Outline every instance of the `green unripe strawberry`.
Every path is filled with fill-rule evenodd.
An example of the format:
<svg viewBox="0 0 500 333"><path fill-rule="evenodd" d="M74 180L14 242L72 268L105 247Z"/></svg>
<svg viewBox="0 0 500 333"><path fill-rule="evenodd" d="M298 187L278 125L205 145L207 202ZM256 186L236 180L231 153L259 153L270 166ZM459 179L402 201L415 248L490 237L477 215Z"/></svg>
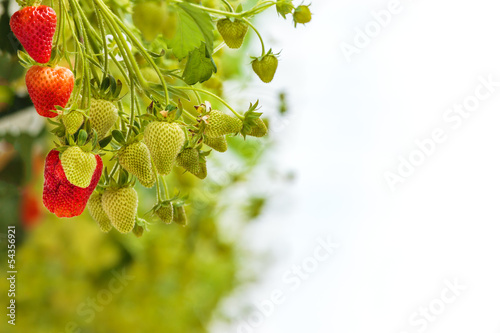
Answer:
<svg viewBox="0 0 500 333"><path fill-rule="evenodd" d="M110 220L112 225L121 233L129 233L134 228L138 205L138 195L134 188L130 187L115 189L110 189L105 191L102 196L102 208Z"/></svg>
<svg viewBox="0 0 500 333"><path fill-rule="evenodd" d="M133 8L133 12L132 17L134 25L140 30L143 36L147 41L151 41L155 39L158 34L162 32L163 27L166 20L167 9L165 3L161 1L147 1L143 2L138 2Z"/></svg>
<svg viewBox="0 0 500 333"><path fill-rule="evenodd" d="M66 129L66 132L72 135L75 134L82 124L83 124L84 120L84 116L81 112L75 111L71 111L70 113L61 115L61 119Z"/></svg>
<svg viewBox="0 0 500 333"><path fill-rule="evenodd" d="M188 222L187 220L187 216L185 211L184 206L174 206L174 211L173 220L174 222L183 226L186 226Z"/></svg>
<svg viewBox="0 0 500 333"><path fill-rule="evenodd" d="M85 188L89 186L94 172L96 168L97 164L95 155L89 152L84 152L80 147L72 146L66 149L60 155L61 164L67 179L70 183L81 188Z"/></svg>
<svg viewBox="0 0 500 333"><path fill-rule="evenodd" d="M256 125L252 127L250 133L248 133L248 135L256 137L262 137L266 135L267 133L267 127L263 120L260 118L256 118L255 121Z"/></svg>
<svg viewBox="0 0 500 333"><path fill-rule="evenodd" d="M141 238L144 232L144 227L140 225L136 224L135 225L132 231L135 236L139 238L140 236Z"/></svg>
<svg viewBox="0 0 500 333"><path fill-rule="evenodd" d="M236 133L240 131L243 124L241 120L237 118L229 116L222 112L215 110L211 110L208 114L206 121L205 134L208 137L216 138L227 134Z"/></svg>
<svg viewBox="0 0 500 333"><path fill-rule="evenodd" d="M167 204L160 207L155 211L155 215L162 221L167 224L171 223L173 219L173 207L172 205L169 201Z"/></svg>
<svg viewBox="0 0 500 333"><path fill-rule="evenodd" d="M142 185L150 189L155 183L150 153L146 145L142 142L134 142L121 148L118 153L118 160L121 166L127 171L136 177Z"/></svg>
<svg viewBox="0 0 500 333"><path fill-rule="evenodd" d="M176 158L183 146L185 141L185 134L181 127L177 123L173 123L154 121L147 125L144 131L144 141L150 151L153 162L156 167L159 174L169 174L173 167Z"/></svg>
<svg viewBox="0 0 500 333"><path fill-rule="evenodd" d="M188 171L193 174L197 174L200 170L199 161L199 155L198 150L197 150L193 148L187 148L182 150L179 154L176 159L178 165L182 167Z"/></svg>
<svg viewBox="0 0 500 333"><path fill-rule="evenodd" d="M167 9L162 30L163 37L170 40L174 38L177 32L178 22L179 18L177 13L175 9L171 9L171 6L167 6Z"/></svg>
<svg viewBox="0 0 500 333"><path fill-rule="evenodd" d="M311 12L309 8L309 6L301 5L294 10L293 17L296 26L297 23L305 24L311 21Z"/></svg>
<svg viewBox="0 0 500 333"><path fill-rule="evenodd" d="M254 71L259 77L263 82L267 83L271 82L274 77L276 71L278 66L278 60L274 54L270 53L260 58L257 58L252 61L252 67Z"/></svg>
<svg viewBox="0 0 500 333"><path fill-rule="evenodd" d="M98 135L98 140L102 140L108 133L118 119L118 110L113 102L101 99L96 99L92 98L89 113L90 122L93 129L95 129Z"/></svg>
<svg viewBox="0 0 500 333"><path fill-rule="evenodd" d="M104 211L102 207L102 196L100 193L94 192L89 199L88 204L87 202L87 207L91 216L98 225L101 231L106 233L110 231L112 228L111 222L108 217Z"/></svg>
<svg viewBox="0 0 500 333"><path fill-rule="evenodd" d="M226 152L228 147L226 139L224 136L213 138L206 136L205 135L203 142L208 146L219 152Z"/></svg>
<svg viewBox="0 0 500 333"><path fill-rule="evenodd" d="M240 48L243 42L248 29L248 25L241 20L235 18L234 22L227 18L221 19L217 22L217 29L221 35L224 41L230 48L235 49Z"/></svg>

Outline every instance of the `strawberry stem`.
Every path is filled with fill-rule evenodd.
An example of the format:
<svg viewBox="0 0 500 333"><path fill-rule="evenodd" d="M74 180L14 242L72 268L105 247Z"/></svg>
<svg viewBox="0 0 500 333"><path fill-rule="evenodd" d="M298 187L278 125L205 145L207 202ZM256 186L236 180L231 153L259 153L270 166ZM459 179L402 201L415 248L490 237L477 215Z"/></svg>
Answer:
<svg viewBox="0 0 500 333"><path fill-rule="evenodd" d="M241 120L244 120L244 117L241 115L230 106L225 100L213 93L203 89L196 88L189 86L183 87L185 86L176 86L173 88L184 90L191 90L196 92L200 92L208 95L218 100L223 104L231 111L232 111L235 116Z"/></svg>
<svg viewBox="0 0 500 333"><path fill-rule="evenodd" d="M255 26L247 19L243 17L244 18L240 18L245 22L254 30L258 37L260 41L262 49L262 52L261 57L265 56L266 52L266 51L263 39L261 35Z"/></svg>

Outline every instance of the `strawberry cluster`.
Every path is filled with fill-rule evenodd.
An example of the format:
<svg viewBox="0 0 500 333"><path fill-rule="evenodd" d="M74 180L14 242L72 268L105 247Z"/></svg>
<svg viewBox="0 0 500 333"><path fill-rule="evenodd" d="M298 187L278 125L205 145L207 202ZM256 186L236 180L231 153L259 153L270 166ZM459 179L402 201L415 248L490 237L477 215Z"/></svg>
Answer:
<svg viewBox="0 0 500 333"><path fill-rule="evenodd" d="M56 126L51 131L59 140L46 157L44 177L43 202L47 209L59 217L72 217L80 215L87 205L90 214L104 233L114 229L122 233L132 232L140 237L145 229L145 221L137 216L139 198L135 188L136 181L146 188L156 187L157 202L149 212L168 225L172 222L187 225L184 197L170 197L164 177L177 167L200 179L207 178L207 156L213 151L224 152L228 149L227 136L234 135L261 137L267 134L267 126L257 111L258 101L241 115L219 96L193 85L208 80L217 71L212 56L214 52L214 25L227 46L236 50L242 46L249 27L256 32L261 42L262 54L252 60L252 69L264 83L272 82L278 66L277 54L265 48L262 38L249 19L269 7L274 6L282 17L292 13L295 24L310 22L311 16L308 6L294 7L291 0L279 0L275 2L259 2L251 9L245 11L240 7L235 10L228 2L223 1L230 11L215 10L199 5L192 5L190 1L180 1L145 5L137 4L131 19L144 34L139 39L102 0L93 0L98 10L94 16L101 23L94 27L78 1L70 0L68 9L64 0L60 2L61 13L71 26L71 39L65 37L65 27L59 25L56 13L52 8L34 3L40 0L17 0L24 6L11 17L10 27L26 51L18 53L22 64L28 68L25 78L27 90L37 113ZM138 39L152 41L159 33L158 28L164 36L188 40L168 43L168 48L179 61L185 63L183 76L162 67L161 59L165 51L158 53L145 49ZM140 16L154 9L159 11L174 7L178 11L168 23L157 20L143 21ZM189 90L195 94L200 105L195 106L196 113L184 111L180 98L191 100L184 90ZM234 115L213 109L209 101L202 103L198 92L211 96L226 106ZM119 71L125 78L127 101L122 101L121 90L123 83L112 75ZM110 161L115 163L111 170L104 168L101 155L112 153ZM177 24L177 19L183 20L184 33L178 35L176 25L171 36L168 30ZM157 84L145 77L143 69L153 70ZM73 70L57 65L62 56ZM200 48L191 48L201 43L192 41L204 37ZM107 45L109 33L115 46ZM55 48L53 53L53 40L58 29ZM150 100L146 113L141 111ZM219 15L218 21L213 19L212 13ZM180 97L177 101L169 100L173 96ZM184 50L183 44L189 45L190 50ZM108 63L114 63L112 71Z"/></svg>

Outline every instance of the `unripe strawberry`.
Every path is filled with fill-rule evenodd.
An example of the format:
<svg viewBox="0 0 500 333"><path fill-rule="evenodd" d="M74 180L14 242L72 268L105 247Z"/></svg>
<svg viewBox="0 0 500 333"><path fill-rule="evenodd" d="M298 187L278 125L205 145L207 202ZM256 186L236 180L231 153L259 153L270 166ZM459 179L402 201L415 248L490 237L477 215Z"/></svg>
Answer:
<svg viewBox="0 0 500 333"><path fill-rule="evenodd" d="M267 127L264 122L261 118L256 118L255 121L256 125L252 127L250 132L248 135L256 137L262 137L266 135L267 133Z"/></svg>
<svg viewBox="0 0 500 333"><path fill-rule="evenodd" d="M152 166L150 153L146 145L142 142L134 142L121 148L118 153L118 160L121 166L127 171L135 176L144 187L151 188L155 182Z"/></svg>
<svg viewBox="0 0 500 333"><path fill-rule="evenodd" d="M61 115L61 119L63 123L66 128L66 132L72 135L78 130L83 123L84 121L84 116L81 112L75 111L71 111L70 113Z"/></svg>
<svg viewBox="0 0 500 333"><path fill-rule="evenodd" d="M91 216L98 225L101 231L107 233L112 229L111 221L110 220L104 211L102 207L102 194L95 192L91 195L87 205L89 212Z"/></svg>
<svg viewBox="0 0 500 333"><path fill-rule="evenodd" d="M162 221L167 224L171 224L173 217L173 207L171 203L170 202L165 206L163 205L160 207L155 211L155 215Z"/></svg>
<svg viewBox="0 0 500 333"><path fill-rule="evenodd" d="M155 165L159 174L169 174L172 169L176 158L183 146L185 141L185 134L181 127L177 123L173 123L154 121L147 125L144 131L144 141L150 151L153 162Z"/></svg>
<svg viewBox="0 0 500 333"><path fill-rule="evenodd" d="M39 6L28 6L21 9L13 14L10 20L11 30L23 46L26 51L35 61L43 64L49 62L51 55L53 37L56 29L57 19L55 11L50 7L41 5Z"/></svg>
<svg viewBox="0 0 500 333"><path fill-rule="evenodd" d="M118 119L118 110L113 102L101 99L96 99L92 98L89 113L90 122L93 129L95 129L98 135L98 140L102 140L108 133Z"/></svg>
<svg viewBox="0 0 500 333"><path fill-rule="evenodd" d="M224 136L212 138L207 136L205 136L203 142L204 143L208 146L219 152L226 152L228 147L226 139Z"/></svg>
<svg viewBox="0 0 500 333"><path fill-rule="evenodd" d="M141 238L144 232L144 227L141 225L139 225L136 223L132 231L135 236L139 238L140 236Z"/></svg>
<svg viewBox="0 0 500 333"><path fill-rule="evenodd" d="M67 68L56 66L55 68L38 66L33 66L27 71L25 79L28 92L31 99L38 114L45 117L52 118L58 115L55 106L65 107L71 95L74 84L74 77L72 72Z"/></svg>
<svg viewBox="0 0 500 333"><path fill-rule="evenodd" d="M97 163L90 185L86 188L81 188L70 183L66 178L65 173L61 164L60 156L60 152L54 149L47 156L45 164L44 176L43 203L48 210L59 217L71 217L80 215L83 211L91 195L98 183L102 172L102 158L98 155L94 155Z"/></svg>
<svg viewBox="0 0 500 333"><path fill-rule="evenodd" d="M263 82L267 83L271 82L274 77L276 71L278 66L278 60L274 54L268 54L263 57L252 60L252 67L254 71L259 77Z"/></svg>
<svg viewBox="0 0 500 333"><path fill-rule="evenodd" d="M89 152L84 152L80 147L72 146L67 148L64 152L62 152L60 157L62 166L67 179L73 185L84 188L88 187L90 183L97 164L95 155Z"/></svg>
<svg viewBox="0 0 500 333"><path fill-rule="evenodd" d="M311 21L311 12L309 8L309 6L301 5L294 10L293 17L295 24L299 23L303 24L307 23Z"/></svg>
<svg viewBox="0 0 500 333"><path fill-rule="evenodd" d="M183 226L186 226L188 222L187 219L187 217L184 206L174 206L174 211L173 220L174 222Z"/></svg>
<svg viewBox="0 0 500 333"><path fill-rule="evenodd" d="M197 150L193 148L187 148L182 150L179 154L176 159L178 165L182 167L188 171L193 174L197 174L200 170L199 161L199 155L198 150Z"/></svg>
<svg viewBox="0 0 500 333"><path fill-rule="evenodd" d="M115 189L109 189L104 192L102 196L102 206L104 211L109 218L113 226L121 233L129 233L134 228L138 205L138 195L134 188L130 187Z"/></svg>
<svg viewBox="0 0 500 333"><path fill-rule="evenodd" d="M224 42L232 49L236 49L240 48L243 42L248 29L248 25L241 20L235 19L233 23L230 19L226 18L224 19L220 19L217 23L217 28L219 32L223 38Z"/></svg>
<svg viewBox="0 0 500 333"><path fill-rule="evenodd" d="M215 138L220 137L224 135L239 132L241 129L243 124L241 120L237 118L229 116L222 112L215 110L211 110L207 116L206 123L205 132L204 132L207 137Z"/></svg>

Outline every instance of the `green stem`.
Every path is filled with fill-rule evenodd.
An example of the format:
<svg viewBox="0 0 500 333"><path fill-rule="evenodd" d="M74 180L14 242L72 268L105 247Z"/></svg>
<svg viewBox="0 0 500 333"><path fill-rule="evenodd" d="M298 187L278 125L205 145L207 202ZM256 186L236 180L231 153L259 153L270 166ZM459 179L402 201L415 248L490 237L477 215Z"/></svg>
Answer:
<svg viewBox="0 0 500 333"><path fill-rule="evenodd" d="M208 95L218 100L223 104L231 111L233 112L233 114L241 120L244 120L244 117L242 116L231 107L225 100L218 96L217 95L205 90L188 86L189 87L180 86L176 86L172 88L174 88L184 90L188 90L197 91Z"/></svg>
<svg viewBox="0 0 500 333"><path fill-rule="evenodd" d="M111 179L117 170L119 166L119 162L117 161L116 161L109 175L109 179L110 177Z"/></svg>
<svg viewBox="0 0 500 333"><path fill-rule="evenodd" d="M241 19L245 22L254 30L258 37L260 41L262 49L262 53L261 55L262 57L265 56L266 52L264 42L262 37L259 32L256 28L248 19L244 18Z"/></svg>
<svg viewBox="0 0 500 333"><path fill-rule="evenodd" d="M130 137L132 130L134 122L135 114L135 88L134 79L132 75L132 73L130 73L130 79L131 83L130 88L130 124L126 138L127 141Z"/></svg>
<svg viewBox="0 0 500 333"><path fill-rule="evenodd" d="M103 17L104 17L122 55L124 59L129 70L129 72L134 72L140 84L143 88L147 88L148 86L147 82L144 79L137 63L131 51L127 46L127 43L125 39L120 30L119 25L122 21L117 20L104 3L100 0L93 0L96 4L102 11ZM130 34L127 34L130 39Z"/></svg>
<svg viewBox="0 0 500 333"><path fill-rule="evenodd" d="M165 95L166 102L167 106L170 103L167 85L165 80L161 72L156 64L147 51L141 43L131 31L126 27L124 23L103 4L101 0L94 0L103 10L110 18L114 20L125 33L130 39L134 45L139 51L141 54L153 68L156 72L161 82ZM142 76L142 75L139 71L138 78L141 85L145 89L149 86Z"/></svg>
<svg viewBox="0 0 500 333"><path fill-rule="evenodd" d="M168 187L164 178L165 176L160 175L162 176L160 176L165 192L165 199L168 200L169 198L169 194Z"/></svg>
<svg viewBox="0 0 500 333"><path fill-rule="evenodd" d="M235 12L234 11L234 10L230 3L226 0L222 0L225 5L227 6L231 13Z"/></svg>

